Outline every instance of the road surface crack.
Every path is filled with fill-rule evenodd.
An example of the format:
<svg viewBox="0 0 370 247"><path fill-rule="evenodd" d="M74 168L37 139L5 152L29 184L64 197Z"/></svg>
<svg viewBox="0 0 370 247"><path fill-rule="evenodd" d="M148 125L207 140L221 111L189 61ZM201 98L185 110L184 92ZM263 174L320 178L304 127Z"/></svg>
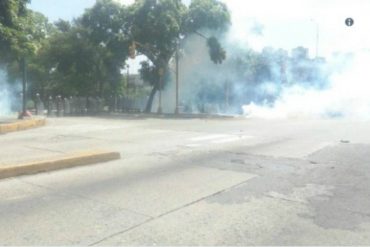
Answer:
<svg viewBox="0 0 370 247"><path fill-rule="evenodd" d="M144 217L151 219L153 218L152 216L148 215L129 209L121 207L117 207L117 206L106 203L99 200L94 199L80 194L74 193L64 193L47 186L37 184L27 181L20 179L19 180L19 181L24 183L30 185L54 192L58 195L72 197L77 197L86 200L104 205L111 207L114 207L120 210L126 211Z"/></svg>
<svg viewBox="0 0 370 247"><path fill-rule="evenodd" d="M232 186L216 192L212 194L208 195L196 200L173 209L157 216L151 218L131 227L118 232L114 233L95 242L88 245L89 246L94 246L99 244L103 242L104 241L119 235L124 234L141 226L156 220L173 213L181 210L188 207L210 198L221 194L227 192L244 184L250 181L251 178L248 178L248 179L236 184Z"/></svg>

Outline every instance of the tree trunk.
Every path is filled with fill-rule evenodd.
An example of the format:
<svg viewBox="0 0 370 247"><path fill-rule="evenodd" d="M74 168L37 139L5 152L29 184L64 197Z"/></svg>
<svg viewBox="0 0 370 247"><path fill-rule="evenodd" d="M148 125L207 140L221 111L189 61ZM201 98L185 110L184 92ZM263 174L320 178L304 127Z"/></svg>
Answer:
<svg viewBox="0 0 370 247"><path fill-rule="evenodd" d="M145 110L145 113L150 113L152 109L152 105L153 103L154 97L157 91L157 89L158 88L154 87L153 88L148 99Z"/></svg>
<svg viewBox="0 0 370 247"><path fill-rule="evenodd" d="M99 80L98 85L98 95L99 97L103 97L103 86L104 88L103 81L101 80Z"/></svg>

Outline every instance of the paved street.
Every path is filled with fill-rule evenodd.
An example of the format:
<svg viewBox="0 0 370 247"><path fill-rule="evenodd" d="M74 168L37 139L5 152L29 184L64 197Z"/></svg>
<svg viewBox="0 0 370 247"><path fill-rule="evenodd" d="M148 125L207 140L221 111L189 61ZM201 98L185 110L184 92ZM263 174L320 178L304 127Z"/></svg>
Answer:
<svg viewBox="0 0 370 247"><path fill-rule="evenodd" d="M0 245L248 245L370 245L370 123L365 121L296 119L268 120L242 118L218 119L89 118L48 119L46 127L0 136L0 166L55 157L90 149L119 151L123 159L107 163L9 179L0 180Z"/></svg>

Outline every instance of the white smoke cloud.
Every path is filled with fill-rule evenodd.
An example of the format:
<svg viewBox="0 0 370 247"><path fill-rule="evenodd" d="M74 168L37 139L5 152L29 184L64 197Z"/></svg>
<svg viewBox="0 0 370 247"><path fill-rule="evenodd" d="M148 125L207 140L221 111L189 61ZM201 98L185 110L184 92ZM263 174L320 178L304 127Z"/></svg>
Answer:
<svg viewBox="0 0 370 247"><path fill-rule="evenodd" d="M282 0L278 1L270 0L223 0L230 9L232 16L232 25L227 37L223 42L229 55L238 47L250 48L259 51L268 46L278 49L282 48L289 51L298 46L309 48L311 58L315 57L317 48L319 56L326 56L329 65L334 72L328 80L329 84L321 90L297 85L280 89L274 82L267 82L256 87L264 95L276 95L277 99L272 105L258 105L254 103L243 106L244 113L249 116L272 118L301 117L303 116L330 117L363 118L370 119L370 75L367 67L370 61L370 1L366 0L349 1L345 0ZM198 56L183 58L180 63L180 101L191 102L194 106L198 103L194 97L199 87L200 78L208 79L207 83L214 83L214 87L222 87L224 82L231 78L230 73L223 66L216 67L223 73L216 78L210 76L215 67L208 59L205 47L199 40L189 40L192 44L193 55L198 53ZM168 112L174 112L174 80L172 80L164 93L164 110ZM345 57L340 59L331 57L335 53L353 53L353 59L349 63ZM354 19L355 25L351 27L345 26L345 20L348 16ZM156 100L152 109L156 109ZM122 0L127 4L131 1ZM256 34L256 27L260 28Z"/></svg>
<svg viewBox="0 0 370 247"><path fill-rule="evenodd" d="M8 115L10 113L11 107L11 96L7 85L6 78L6 74L4 70L0 68L0 116Z"/></svg>
<svg viewBox="0 0 370 247"><path fill-rule="evenodd" d="M367 68L370 63L370 17L370 1L364 0L349 1L343 0L283 0L279 1L263 0L256 1L224 0L231 12L233 24L228 37L228 42L241 44L260 52L264 47L268 46L290 50L298 46L309 48L311 58L315 57L318 48L318 55L326 57L329 65L334 72L329 79L329 85L322 90L300 86L293 86L284 88L280 91L279 96L272 106L260 105L253 103L243 106L244 113L249 116L272 118L301 117L303 116L361 118L370 119L370 75ZM263 35L256 35L250 31L256 21L264 26ZM335 53L343 54L349 53L354 56L350 63L344 59L332 58ZM349 17L353 18L355 23L353 27L347 27L344 20ZM267 90L265 84L260 90ZM274 89L270 85L270 90Z"/></svg>
<svg viewBox="0 0 370 247"><path fill-rule="evenodd" d="M5 68L4 67L0 67L0 117L9 117L13 113L19 111L21 106L21 100L20 96L21 88L21 83L18 81L11 83L8 82L7 72Z"/></svg>
<svg viewBox="0 0 370 247"><path fill-rule="evenodd" d="M322 90L308 89L301 86L294 86L285 88L280 96L273 106L260 106L253 103L252 104L243 106L244 113L249 116L265 118L308 117L339 117L359 119L370 119L370 75L368 72L368 64L370 64L370 52L365 51L355 55L345 68L339 69L333 74L329 80L330 84L326 89Z"/></svg>

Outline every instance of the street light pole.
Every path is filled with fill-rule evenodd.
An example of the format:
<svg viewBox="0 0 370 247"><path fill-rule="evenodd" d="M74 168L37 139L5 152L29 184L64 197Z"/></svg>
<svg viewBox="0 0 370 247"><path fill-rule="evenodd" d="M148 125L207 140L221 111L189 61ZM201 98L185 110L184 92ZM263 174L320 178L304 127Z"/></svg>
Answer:
<svg viewBox="0 0 370 247"><path fill-rule="evenodd" d="M130 73L130 67L131 66L127 65L127 71L126 86L127 93L126 94L126 102L124 102L124 111L128 111L129 110L127 106L129 101L130 95L129 81Z"/></svg>
<svg viewBox="0 0 370 247"><path fill-rule="evenodd" d="M162 114L162 95L163 79L164 72L163 68L160 68L158 74L159 72L159 100L157 113L160 114Z"/></svg>
<svg viewBox="0 0 370 247"><path fill-rule="evenodd" d="M229 81L225 81L225 112L227 112L229 105Z"/></svg>
<svg viewBox="0 0 370 247"><path fill-rule="evenodd" d="M316 39L316 58L318 58L319 54L319 40L320 36L319 29L319 25L320 24L316 23L317 24L317 28L316 32L317 30Z"/></svg>
<svg viewBox="0 0 370 247"><path fill-rule="evenodd" d="M319 56L319 46L320 34L319 23L313 19L310 20L316 25L316 58L320 57Z"/></svg>
<svg viewBox="0 0 370 247"><path fill-rule="evenodd" d="M175 114L179 114L179 44L177 43L175 58L176 62L176 101Z"/></svg>
<svg viewBox="0 0 370 247"><path fill-rule="evenodd" d="M126 87L127 93L129 93L129 89L130 77L130 67L128 64L127 66L126 69L127 67L126 80Z"/></svg>
<svg viewBox="0 0 370 247"><path fill-rule="evenodd" d="M26 64L26 60L23 56L21 63L23 79L22 82L22 112L20 116L21 120L22 119L26 116L26 104L27 98L26 94L27 80L27 73Z"/></svg>

